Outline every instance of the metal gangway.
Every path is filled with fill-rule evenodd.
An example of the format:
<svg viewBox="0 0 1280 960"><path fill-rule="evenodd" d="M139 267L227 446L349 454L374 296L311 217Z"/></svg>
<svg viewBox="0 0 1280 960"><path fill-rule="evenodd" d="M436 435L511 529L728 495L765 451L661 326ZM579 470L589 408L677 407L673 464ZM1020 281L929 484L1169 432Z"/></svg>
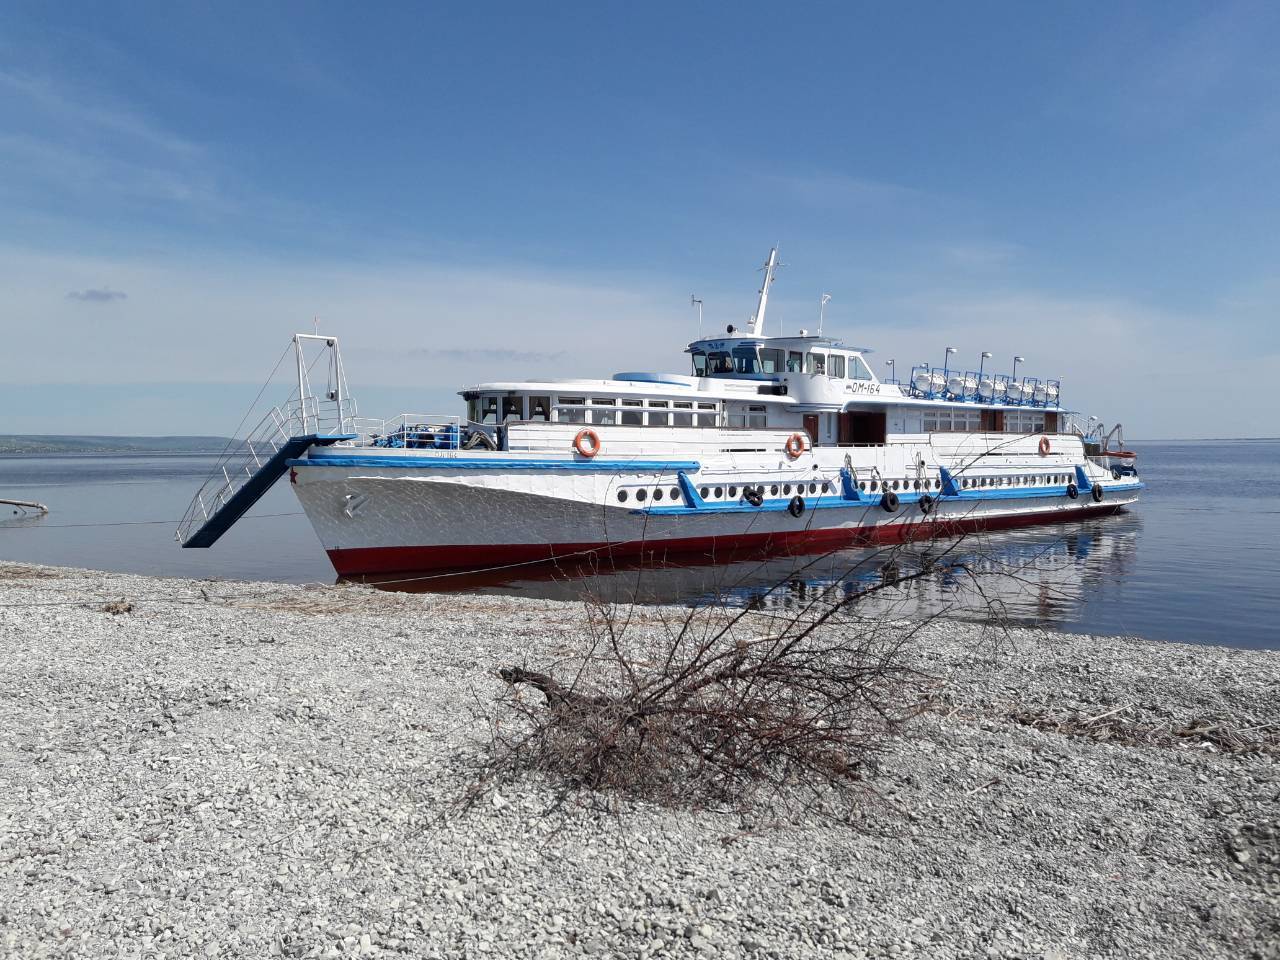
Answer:
<svg viewBox="0 0 1280 960"><path fill-rule="evenodd" d="M212 474L198 490L176 530L175 539L185 548L205 548L211 546L233 525L284 475L290 462L311 447L354 441L355 403L349 398L337 338L312 334L296 334L291 341L296 361L297 385L286 401L271 407L242 438L240 428L217 459ZM318 394L312 389L311 374L321 359L327 359L327 382L324 391ZM241 421L242 425L252 417L289 351L287 347L254 404ZM319 355L308 363L307 347L320 345Z"/></svg>

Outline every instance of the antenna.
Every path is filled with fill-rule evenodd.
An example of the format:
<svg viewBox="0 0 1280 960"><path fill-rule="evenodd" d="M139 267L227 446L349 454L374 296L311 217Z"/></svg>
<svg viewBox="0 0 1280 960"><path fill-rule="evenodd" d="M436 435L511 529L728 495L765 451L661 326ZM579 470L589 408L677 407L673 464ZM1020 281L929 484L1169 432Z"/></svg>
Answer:
<svg viewBox="0 0 1280 960"><path fill-rule="evenodd" d="M820 300L820 311L818 331L818 336L821 337L822 333L824 318L826 304L832 299L831 294L823 293Z"/></svg>
<svg viewBox="0 0 1280 960"><path fill-rule="evenodd" d="M774 279L775 270L780 265L777 258L778 252L778 246L773 246L765 263L760 269L764 271L765 275L759 294L757 310L749 323L748 332L749 336L758 336L762 333L770 286Z"/></svg>
<svg viewBox="0 0 1280 960"><path fill-rule="evenodd" d="M703 301L695 295L691 295L691 306L696 305L698 313L698 326L699 338L701 339L702 334L703 306Z"/></svg>

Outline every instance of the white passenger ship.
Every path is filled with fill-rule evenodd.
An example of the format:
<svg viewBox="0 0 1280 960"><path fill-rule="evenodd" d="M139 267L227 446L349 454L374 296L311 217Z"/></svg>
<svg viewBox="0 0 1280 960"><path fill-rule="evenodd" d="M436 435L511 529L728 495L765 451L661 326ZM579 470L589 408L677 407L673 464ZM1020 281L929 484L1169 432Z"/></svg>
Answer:
<svg viewBox="0 0 1280 960"><path fill-rule="evenodd" d="M606 380L501 381L466 388L466 417L401 416L386 422L356 417L335 337L296 335L297 394L232 451L195 499L177 534L184 547L211 546L276 480L286 474L339 575L482 569L589 557L726 559L741 552L805 552L1081 518L1115 512L1136 501L1142 488L1131 452L1110 447L1119 434L1062 409L1060 382L1016 375L987 372L985 352L976 372L952 367L953 347L941 367L915 366L905 382L878 379L861 351L822 335L765 336L764 325L778 251L767 259L756 311L746 328L691 342L689 374L625 372ZM311 389L306 350L328 352L329 385L319 394Z"/></svg>

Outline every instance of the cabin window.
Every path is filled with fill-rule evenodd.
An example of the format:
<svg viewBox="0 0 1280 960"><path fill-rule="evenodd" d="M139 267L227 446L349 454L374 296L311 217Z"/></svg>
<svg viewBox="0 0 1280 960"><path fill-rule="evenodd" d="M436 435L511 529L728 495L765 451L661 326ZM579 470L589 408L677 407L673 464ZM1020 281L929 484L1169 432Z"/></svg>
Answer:
<svg viewBox="0 0 1280 960"><path fill-rule="evenodd" d="M520 420L524 419L523 408L523 396L509 396L502 398L502 418L503 422L510 420Z"/></svg>
<svg viewBox="0 0 1280 960"><path fill-rule="evenodd" d="M585 397L559 396L556 411L556 418L558 422L567 423L586 423Z"/></svg>
<svg viewBox="0 0 1280 960"><path fill-rule="evenodd" d="M529 399L529 410L528 419L532 421L548 421L550 418L550 396L531 396Z"/></svg>
<svg viewBox="0 0 1280 960"><path fill-rule="evenodd" d="M673 426L692 426L693 422L693 416L692 412L693 404L691 401L674 401L673 404L675 411L673 415Z"/></svg>
<svg viewBox="0 0 1280 960"><path fill-rule="evenodd" d="M616 398L598 398L592 398L591 422L600 425L614 425L617 421L615 409L596 409L600 407L614 407L617 402Z"/></svg>
<svg viewBox="0 0 1280 960"><path fill-rule="evenodd" d="M1004 432L1018 433L1022 434L1039 433L1045 431L1045 416L1044 412L1028 411L1006 411L1004 418Z"/></svg>
<svg viewBox="0 0 1280 960"><path fill-rule="evenodd" d="M869 369L860 356L851 356L849 360L848 375L850 379L863 380L872 380L873 378Z"/></svg>
<svg viewBox="0 0 1280 960"><path fill-rule="evenodd" d="M643 411L640 409L633 409L643 407L643 401L638 399L623 399L621 402L624 409L620 410L619 422L624 425L638 426L643 424Z"/></svg>
<svg viewBox="0 0 1280 960"><path fill-rule="evenodd" d="M926 432L978 432L981 428L981 420L980 411L976 410L956 409L942 409L935 411L926 411L923 418L923 427Z"/></svg>
<svg viewBox="0 0 1280 960"><path fill-rule="evenodd" d="M701 377L706 376L708 363L706 354L700 351L692 353L693 375L697 377Z"/></svg>
<svg viewBox="0 0 1280 960"><path fill-rule="evenodd" d="M783 371L785 363L785 352L779 349L768 348L760 350L760 369L763 374L778 373Z"/></svg>
<svg viewBox="0 0 1280 960"><path fill-rule="evenodd" d="M648 422L650 426L670 426L670 414L665 410L668 406L668 401L662 400L651 400L647 402L650 409L648 415Z"/></svg>
<svg viewBox="0 0 1280 960"><path fill-rule="evenodd" d="M480 415L478 419L480 423L496 423L498 420L498 397L490 395L481 397L480 408Z"/></svg>
<svg viewBox="0 0 1280 960"><path fill-rule="evenodd" d="M803 353L796 351L789 351L787 359L787 372L796 373L802 372L803 366Z"/></svg>
<svg viewBox="0 0 1280 960"><path fill-rule="evenodd" d="M712 427L716 426L717 416L716 412L717 406L715 403L699 402L697 408L699 412L695 414L695 425L702 427Z"/></svg>
<svg viewBox="0 0 1280 960"><path fill-rule="evenodd" d="M764 429L766 426L766 407L763 405L752 405L747 407L747 427L754 429Z"/></svg>
<svg viewBox="0 0 1280 960"><path fill-rule="evenodd" d="M838 379L843 379L845 376L845 357L841 355L832 354L829 359L829 376Z"/></svg>
<svg viewBox="0 0 1280 960"><path fill-rule="evenodd" d="M808 353L806 359L806 372L810 374L816 374L825 375L826 369L826 355L818 353Z"/></svg>

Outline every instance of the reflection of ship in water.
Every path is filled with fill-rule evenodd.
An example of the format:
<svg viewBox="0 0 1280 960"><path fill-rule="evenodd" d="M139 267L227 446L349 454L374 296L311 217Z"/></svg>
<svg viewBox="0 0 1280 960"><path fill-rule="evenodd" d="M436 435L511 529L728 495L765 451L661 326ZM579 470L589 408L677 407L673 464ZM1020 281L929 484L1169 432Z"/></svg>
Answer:
<svg viewBox="0 0 1280 960"><path fill-rule="evenodd" d="M417 592L469 592L561 600L592 599L607 603L702 605L718 603L783 611L806 604L850 598L875 585L890 585L859 604L859 615L986 617L993 605L1012 622L1055 624L1075 619L1072 613L1085 603L1104 602L1131 568L1142 520L1131 513L1112 517L983 536L799 556L714 556L700 563L589 560L585 562L515 566L485 574L433 574L360 579L383 589Z"/></svg>

